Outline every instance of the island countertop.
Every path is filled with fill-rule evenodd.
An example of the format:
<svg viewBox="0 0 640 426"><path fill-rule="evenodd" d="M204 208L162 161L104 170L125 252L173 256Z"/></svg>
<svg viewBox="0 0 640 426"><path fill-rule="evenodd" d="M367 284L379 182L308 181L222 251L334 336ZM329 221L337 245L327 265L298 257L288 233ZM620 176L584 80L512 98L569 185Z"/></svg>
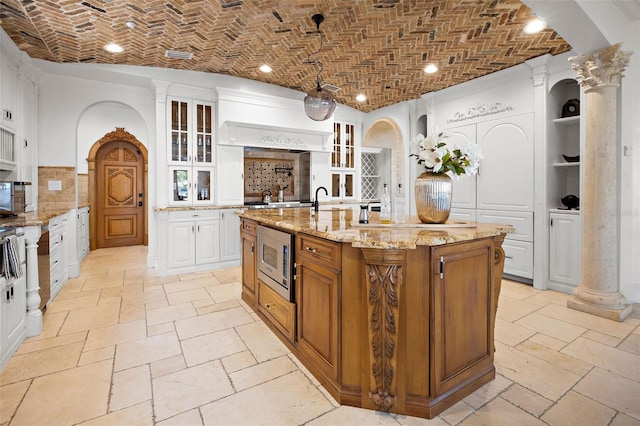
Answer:
<svg viewBox="0 0 640 426"><path fill-rule="evenodd" d="M254 220L259 223L298 233L303 233L338 242L351 242L353 247L364 248L399 249L414 249L418 246L435 246L511 233L516 231L511 225L471 222L451 221L444 225L434 224L422 224L416 216L409 216L405 224L381 224L378 212L369 212L369 224L358 224L359 211L350 208L342 209L321 209L317 212L308 208L286 208L288 209L246 210L239 212L239 216L246 219Z"/></svg>

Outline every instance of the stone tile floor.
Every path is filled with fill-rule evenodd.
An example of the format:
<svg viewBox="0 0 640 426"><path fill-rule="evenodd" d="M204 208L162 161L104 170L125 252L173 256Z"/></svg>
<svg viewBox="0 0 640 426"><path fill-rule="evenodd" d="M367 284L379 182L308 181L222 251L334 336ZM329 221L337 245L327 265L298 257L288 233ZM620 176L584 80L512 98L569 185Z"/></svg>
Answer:
<svg viewBox="0 0 640 426"><path fill-rule="evenodd" d="M565 308L568 295L550 291L541 292L523 284L503 280L496 327L496 379L432 420L388 414L338 405L241 300L240 268L158 278L146 266L146 247L130 247L92 251L82 264L80 277L70 280L44 314L43 334L27 339L0 374L0 425L204 425L418 425L604 425L623 426L640 425L640 318L635 315L620 323Z"/></svg>

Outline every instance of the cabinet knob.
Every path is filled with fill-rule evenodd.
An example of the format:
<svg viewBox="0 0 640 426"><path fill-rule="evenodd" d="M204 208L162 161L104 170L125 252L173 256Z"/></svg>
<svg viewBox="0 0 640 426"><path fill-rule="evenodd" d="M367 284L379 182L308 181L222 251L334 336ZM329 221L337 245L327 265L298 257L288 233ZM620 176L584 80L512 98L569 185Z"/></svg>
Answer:
<svg viewBox="0 0 640 426"><path fill-rule="evenodd" d="M312 247L307 246L306 245L305 250L312 253L316 253L317 251L318 250Z"/></svg>

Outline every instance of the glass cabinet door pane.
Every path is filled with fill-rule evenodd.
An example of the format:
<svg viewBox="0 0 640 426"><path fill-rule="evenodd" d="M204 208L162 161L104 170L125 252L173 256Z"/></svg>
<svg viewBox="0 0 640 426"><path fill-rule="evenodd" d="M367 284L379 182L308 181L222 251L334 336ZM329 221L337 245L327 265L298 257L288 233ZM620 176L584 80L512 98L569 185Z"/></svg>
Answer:
<svg viewBox="0 0 640 426"><path fill-rule="evenodd" d="M332 198L336 198L340 197L340 174L338 173L332 173L331 186L331 196Z"/></svg>
<svg viewBox="0 0 640 426"><path fill-rule="evenodd" d="M188 115L187 111L188 105L186 102L180 102L180 130L186 132L188 131Z"/></svg>
<svg viewBox="0 0 640 426"><path fill-rule="evenodd" d="M188 172L187 170L174 169L172 173L173 191L173 198L172 196L174 202L189 202L189 194L190 186Z"/></svg>
<svg viewBox="0 0 640 426"><path fill-rule="evenodd" d="M212 199L211 182L211 170L198 170L196 174L196 182L197 196L197 200L202 201L209 201Z"/></svg>
<svg viewBox="0 0 640 426"><path fill-rule="evenodd" d="M354 168L355 166L354 160L355 156L355 129L354 125L345 125L345 129L346 133L345 138L345 167L350 168Z"/></svg>
<svg viewBox="0 0 640 426"><path fill-rule="evenodd" d="M211 164L213 161L213 145L212 147L213 136L212 127L213 113L211 105L195 104L197 121L196 124L195 147L195 157L194 159L196 163L204 163Z"/></svg>
<svg viewBox="0 0 640 426"><path fill-rule="evenodd" d="M341 167L341 123L334 123L334 135L333 150L331 156L331 167Z"/></svg>
<svg viewBox="0 0 640 426"><path fill-rule="evenodd" d="M345 174L345 192L344 196L347 197L353 197L354 195L354 175L352 174Z"/></svg>

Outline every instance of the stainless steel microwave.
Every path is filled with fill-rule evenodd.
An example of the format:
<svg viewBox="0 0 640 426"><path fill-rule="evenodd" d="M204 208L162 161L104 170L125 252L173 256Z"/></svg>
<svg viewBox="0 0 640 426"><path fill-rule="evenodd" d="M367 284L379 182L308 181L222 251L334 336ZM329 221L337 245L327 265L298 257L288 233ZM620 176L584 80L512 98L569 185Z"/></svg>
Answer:
<svg viewBox="0 0 640 426"><path fill-rule="evenodd" d="M28 201L31 197L31 182L25 182L0 181L0 215L17 215L24 212Z"/></svg>
<svg viewBox="0 0 640 426"><path fill-rule="evenodd" d="M293 254L294 246L294 239L293 235L260 225L258 229L258 277L262 282L270 287L288 301L294 301L294 258Z"/></svg>

